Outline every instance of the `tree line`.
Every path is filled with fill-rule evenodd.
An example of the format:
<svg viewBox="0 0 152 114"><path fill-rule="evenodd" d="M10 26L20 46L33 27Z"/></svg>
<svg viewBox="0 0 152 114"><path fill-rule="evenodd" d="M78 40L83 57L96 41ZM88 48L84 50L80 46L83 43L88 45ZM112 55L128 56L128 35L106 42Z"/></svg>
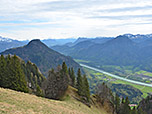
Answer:
<svg viewBox="0 0 152 114"><path fill-rule="evenodd" d="M60 65L55 69L51 69L48 73L48 75L46 79L40 72L36 65L32 63L29 61L26 63L16 55L8 55L4 57L2 54L0 57L0 87L12 89L17 91L26 92L34 94L38 96L43 96L47 98L55 99L59 99L63 96L69 85L70 85L78 89L78 93L81 97L83 99L87 101L88 102L90 98L90 94L88 81L87 80L86 75L82 76L81 74L81 70L79 68L78 71L77 76L75 74L74 68L68 68L65 62L64 61L61 67Z"/></svg>
<svg viewBox="0 0 152 114"><path fill-rule="evenodd" d="M150 113L147 113L147 111L145 111L147 109L148 111L152 111L150 110L150 100L147 100L149 98L150 99L150 97L148 97L146 100L143 100L141 104L145 104L145 102L146 100L148 101L146 102L148 105L142 105L141 106L140 105L136 107L135 106L131 109L131 107L129 105L130 104L129 98L128 97L124 98L122 97L121 99L118 95L118 94L115 95L114 96L110 88L103 82L102 84L97 84L95 95L98 102L100 102L101 103L101 105L104 105L104 103L108 101L110 103L111 106L111 110L113 110L113 113L116 113L116 114L150 114ZM152 99L152 96L151 99Z"/></svg>
<svg viewBox="0 0 152 114"><path fill-rule="evenodd" d="M0 87L12 89L18 91L31 93L35 94L39 96L43 96L43 93L41 87L42 83L45 79L45 78L40 72L36 65L32 63L29 61L26 63L18 57L15 55L8 55L4 57L2 54L0 57Z"/></svg>
<svg viewBox="0 0 152 114"><path fill-rule="evenodd" d="M63 96L67 89L69 85L75 88L77 88L77 92L83 102L87 103L91 103L91 99L90 95L89 84L86 75L82 75L80 69L78 69L77 74L76 76L73 68L68 68L65 62L60 66L60 65L55 69L52 68L48 73L48 75L46 79L40 72L36 65L32 63L29 61L26 63L20 59L20 58L15 55L11 56L10 55L6 56L1 55L0 58L0 87L7 88L28 93L32 93L38 96L41 96L52 99L59 99ZM146 105L144 108L138 107L139 108L134 107L131 111L130 105L129 107L130 102L127 96L124 100L124 98L120 98L117 94L114 96L110 88L104 83L102 84L97 84L96 88L95 97L98 102L102 105L104 105L104 103L108 101L110 103L111 109L114 112L118 114L146 114L145 110L148 110L151 105L148 105L149 106L147 109ZM150 104L150 102L152 97L149 97L140 104L143 104L145 103Z"/></svg>
<svg viewBox="0 0 152 114"><path fill-rule="evenodd" d="M16 55L12 56L12 58L9 54L7 57L4 57L2 54L0 57L0 86L6 88L12 89L18 91L27 92L29 91L28 88L25 77L25 75L22 68L21 67L20 61Z"/></svg>
<svg viewBox="0 0 152 114"><path fill-rule="evenodd" d="M81 98L86 101L89 102L90 96L89 86L88 81L85 74L84 76L81 75L81 71L79 68L77 74L77 80L74 72L74 69L72 68L67 68L67 66L65 62L63 62L62 66L59 65L56 69L52 69L49 71L48 76L46 80L43 84L43 88L45 96L45 97L53 99L59 99L63 96L69 85L71 85L73 87L78 89L78 93Z"/></svg>

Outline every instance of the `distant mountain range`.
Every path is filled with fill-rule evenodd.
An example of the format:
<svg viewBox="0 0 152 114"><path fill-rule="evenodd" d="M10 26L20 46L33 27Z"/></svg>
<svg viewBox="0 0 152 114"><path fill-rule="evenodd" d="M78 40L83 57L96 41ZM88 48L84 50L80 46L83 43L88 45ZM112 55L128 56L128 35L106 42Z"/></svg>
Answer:
<svg viewBox="0 0 152 114"><path fill-rule="evenodd" d="M49 47L55 46L57 45L59 46L64 45L69 46L73 46L83 41L87 41L88 40L95 43L100 43L98 44L104 43L109 40L112 39L116 38L114 37L100 37L90 38L84 37L80 37L77 39L73 38L61 39L48 39L40 40L44 43ZM17 47L25 45L30 41L27 40L22 41L16 40L14 40L10 38L7 38L0 36L0 52L4 51L4 50ZM148 39L151 39L152 38L152 34L144 35L136 34L138 35L128 34L124 34L124 36L126 36L133 41L137 43L140 43Z"/></svg>
<svg viewBox="0 0 152 114"><path fill-rule="evenodd" d="M152 38L152 34L143 35L139 34L135 35L131 34L125 34L122 36L126 36L131 39L135 42L138 43L144 41L148 39L151 39Z"/></svg>
<svg viewBox="0 0 152 114"><path fill-rule="evenodd" d="M124 34L126 35L121 35L115 38L103 38L100 42L100 38L98 39L92 39L84 40L72 46L65 45L61 46L54 46L51 48L66 55L72 56L72 57L76 59L87 60L92 65L98 66L107 65L130 66L128 65L142 67L148 70L152 71L152 65L151 67L152 59L152 35L138 35ZM140 36L139 38L138 40L138 36Z"/></svg>
<svg viewBox="0 0 152 114"><path fill-rule="evenodd" d="M28 41L22 41L14 40L9 38L5 38L0 36L0 52L1 52L7 49L17 47L22 46L26 44L27 44Z"/></svg>
<svg viewBox="0 0 152 114"><path fill-rule="evenodd" d="M78 68L80 68L79 64L74 61L71 57L67 56L65 56L53 50L48 47L43 43L40 40L36 39L31 41L26 45L22 47L15 48L9 49L1 53L1 54L6 55L6 54L10 54L14 55L15 54L20 57L25 61L28 61L29 60L37 65L41 72L46 76L49 69L54 68L55 68L59 65L60 65L64 62L66 62L67 66L70 67L74 67L74 68L76 72Z"/></svg>
<svg viewBox="0 0 152 114"><path fill-rule="evenodd" d="M128 34L124 34L117 37L116 38L112 37L106 37L86 38L70 39L50 39L42 40L43 43L47 44L47 46L61 53L68 56L71 56L76 59L81 59L89 61L91 65L92 64L97 66L108 65L128 65L141 66L139 67L145 66L143 67L149 70L152 69L152 66L149 64L152 63L152 34L144 35L137 34L137 35ZM21 41L13 40L8 38L4 38L0 37L0 51L14 47L22 46L26 44L27 44L28 41ZM46 69L51 66L48 65L47 68L40 68L44 74L44 71L46 74L46 71L41 69ZM17 50L13 51L8 50L4 52L11 52L16 53L16 51ZM31 60L36 61L36 59L34 58L30 58L30 60ZM38 49L43 50L40 48L35 48L36 50ZM25 60L29 59L28 57L24 57L26 58ZM39 63L38 67L42 67ZM28 46L29 44L28 45L23 47L24 48ZM23 53L23 51L21 55L25 55Z"/></svg>
<svg viewBox="0 0 152 114"><path fill-rule="evenodd" d="M41 41L44 43L49 47L57 45L63 45L67 43L72 43L76 41L77 40L73 38L70 38L66 39L45 39Z"/></svg>
<svg viewBox="0 0 152 114"><path fill-rule="evenodd" d="M1 36L0 37L0 52L1 52L7 49L18 47L25 45L30 41L27 40L22 41L16 40L14 40L10 38L5 38ZM70 43L74 43L73 42L77 40L73 38L72 38L68 39L45 39L41 41L46 44L48 47L58 45L63 45L70 42Z"/></svg>

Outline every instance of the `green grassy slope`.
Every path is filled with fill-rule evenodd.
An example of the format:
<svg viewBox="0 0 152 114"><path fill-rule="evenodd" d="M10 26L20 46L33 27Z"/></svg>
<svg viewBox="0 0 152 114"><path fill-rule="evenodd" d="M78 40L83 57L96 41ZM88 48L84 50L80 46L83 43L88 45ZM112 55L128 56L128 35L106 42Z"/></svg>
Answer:
<svg viewBox="0 0 152 114"><path fill-rule="evenodd" d="M77 90L68 90L65 97L64 98L63 97L64 101L60 101L52 100L35 96L36 95L32 95L25 93L13 91L14 90L0 88L0 114L109 114L103 109L98 109L92 106L90 108L78 101L71 97L72 96L76 96L74 95L77 93L73 92ZM71 93L70 94L70 95L67 94Z"/></svg>

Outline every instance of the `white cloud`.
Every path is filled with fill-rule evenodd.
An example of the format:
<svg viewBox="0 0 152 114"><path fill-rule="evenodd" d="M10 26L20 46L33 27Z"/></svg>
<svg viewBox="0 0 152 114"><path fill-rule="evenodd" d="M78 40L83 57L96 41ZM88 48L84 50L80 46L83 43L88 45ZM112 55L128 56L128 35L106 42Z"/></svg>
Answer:
<svg viewBox="0 0 152 114"><path fill-rule="evenodd" d="M42 39L47 38L64 38L84 36L88 37L105 36L114 36L125 33L142 33L142 34L146 33L150 33L152 28L151 26L152 22L152 1L148 0L107 0L48 0L43 1L41 0L14 0L16 1L8 0L0 0L1 5L0 10L0 35L11 37L15 39L29 39L38 38Z"/></svg>

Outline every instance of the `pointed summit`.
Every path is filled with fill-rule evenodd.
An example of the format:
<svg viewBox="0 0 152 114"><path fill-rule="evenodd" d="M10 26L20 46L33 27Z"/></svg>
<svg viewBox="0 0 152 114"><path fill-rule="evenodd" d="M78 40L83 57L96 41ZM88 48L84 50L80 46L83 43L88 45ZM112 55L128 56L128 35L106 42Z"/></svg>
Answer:
<svg viewBox="0 0 152 114"><path fill-rule="evenodd" d="M44 44L39 40L41 39L33 39L35 40L31 40L27 45L28 46L35 45L39 46L37 45L46 45Z"/></svg>
<svg viewBox="0 0 152 114"><path fill-rule="evenodd" d="M108 42L105 43L105 45L115 45L117 47L118 45L119 48L122 47L132 46L136 44L130 39L126 36L122 35L119 36L117 36L117 37L113 39L108 41Z"/></svg>
<svg viewBox="0 0 152 114"><path fill-rule="evenodd" d="M68 67L74 67L76 72L79 67L80 67L78 63L77 63L70 57L65 56L53 50L48 47L38 39L33 39L35 40L30 41L28 44L23 47L19 47L14 49L10 49L3 52L0 54L10 54L14 55L15 54L20 57L25 61L31 61L31 62L36 64L39 68L42 73L46 76L49 69L54 68L55 68L59 65L60 65L64 62L66 63Z"/></svg>
<svg viewBox="0 0 152 114"><path fill-rule="evenodd" d="M44 44L44 43L39 40L41 39L33 39L35 40L31 40L25 47L28 51L32 50L34 54L35 53L40 53L41 50L41 53L51 52L52 53L59 53L57 52L56 52L48 47L48 46Z"/></svg>
<svg viewBox="0 0 152 114"><path fill-rule="evenodd" d="M28 43L28 44L41 42L40 39L34 39L32 40Z"/></svg>
<svg viewBox="0 0 152 114"><path fill-rule="evenodd" d="M118 36L114 39L116 40L120 42L120 43L123 42L131 42L133 41L126 36L122 35Z"/></svg>

